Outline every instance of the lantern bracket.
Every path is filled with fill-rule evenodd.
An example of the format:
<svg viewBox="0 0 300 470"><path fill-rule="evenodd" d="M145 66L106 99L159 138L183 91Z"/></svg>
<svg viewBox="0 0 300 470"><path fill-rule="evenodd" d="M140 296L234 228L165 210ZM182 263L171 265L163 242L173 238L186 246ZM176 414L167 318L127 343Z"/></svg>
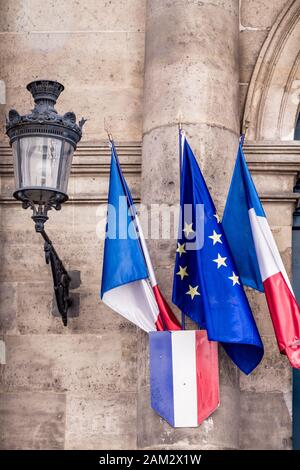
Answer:
<svg viewBox="0 0 300 470"><path fill-rule="evenodd" d="M37 233L40 233L44 240L44 245L45 259L46 263L51 265L51 269L53 280L53 285L57 308L62 319L63 325L67 327L68 311L72 304L72 300L69 293L71 278L64 265L57 253L50 239L45 231L44 225L48 218L47 212L53 208L54 206L56 210L60 210L60 204L53 206L50 203L46 204L35 204L31 201L25 199L22 204L24 209L31 207L33 211L32 219L35 223L35 229Z"/></svg>
<svg viewBox="0 0 300 470"><path fill-rule="evenodd" d="M62 318L63 325L67 327L68 311L69 308L72 304L72 300L69 293L71 278L65 268L45 230L43 228L40 232L44 240L44 244L45 258L47 264L51 264L51 268L53 280L54 292L56 300L57 308Z"/></svg>

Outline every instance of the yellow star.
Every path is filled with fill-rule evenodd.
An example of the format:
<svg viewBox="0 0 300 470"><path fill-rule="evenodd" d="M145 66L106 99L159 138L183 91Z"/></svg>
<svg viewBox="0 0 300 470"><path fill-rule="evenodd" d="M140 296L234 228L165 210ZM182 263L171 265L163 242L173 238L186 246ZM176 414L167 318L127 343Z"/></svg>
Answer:
<svg viewBox="0 0 300 470"><path fill-rule="evenodd" d="M222 244L221 238L222 234L217 234L214 229L213 232L214 233L210 236L208 237L211 238L213 241L213 245L217 244L215 243L220 243Z"/></svg>
<svg viewBox="0 0 300 470"><path fill-rule="evenodd" d="M176 251L177 253L178 251L180 258L182 254L187 252L185 250L185 248L184 250L185 244L184 242L183 244L177 243L178 246Z"/></svg>
<svg viewBox="0 0 300 470"><path fill-rule="evenodd" d="M188 276L188 274L186 270L187 270L187 266L185 267L183 267L179 266L179 272L175 273L181 277L181 280L183 280L185 276Z"/></svg>
<svg viewBox="0 0 300 470"><path fill-rule="evenodd" d="M220 219L219 215L217 214L218 213L214 214L214 216L216 219L218 224L221 222Z"/></svg>
<svg viewBox="0 0 300 470"><path fill-rule="evenodd" d="M194 287L193 288L190 284L189 286L189 290L186 294L191 296L192 301L193 300L195 296L200 295L200 293L198 291L198 285Z"/></svg>
<svg viewBox="0 0 300 470"><path fill-rule="evenodd" d="M233 287L236 284L240 285L239 279L239 275L238 277L234 272L232 272L232 276L228 278L233 281Z"/></svg>
<svg viewBox="0 0 300 470"><path fill-rule="evenodd" d="M218 270L221 266L223 266L227 267L226 261L227 257L221 257L221 256L218 252L218 258L213 260L218 266L217 265Z"/></svg>
<svg viewBox="0 0 300 470"><path fill-rule="evenodd" d="M188 235L194 233L194 230L192 228L192 222L191 224L187 224L185 221L185 229L184 227L183 232L185 233L186 237L190 236Z"/></svg>

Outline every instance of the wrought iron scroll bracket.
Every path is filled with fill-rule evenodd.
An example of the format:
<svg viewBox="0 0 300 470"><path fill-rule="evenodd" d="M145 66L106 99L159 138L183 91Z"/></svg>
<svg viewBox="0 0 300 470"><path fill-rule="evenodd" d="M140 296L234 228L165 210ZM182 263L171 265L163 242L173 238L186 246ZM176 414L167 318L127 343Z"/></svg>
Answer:
<svg viewBox="0 0 300 470"><path fill-rule="evenodd" d="M45 242L44 245L45 257L46 263L51 265L51 269L52 273L54 290L57 308L62 318L63 325L67 327L68 314L68 310L72 303L72 299L70 297L69 291L71 279L69 275L57 253L53 246L51 241L45 231L43 230L40 232Z"/></svg>
<svg viewBox="0 0 300 470"><path fill-rule="evenodd" d="M72 300L69 292L70 288L71 278L62 261L59 257L50 239L44 229L44 225L48 219L47 213L53 206L56 210L60 210L60 205L54 205L51 201L48 205L42 204L38 204L36 205L26 199L23 203L23 207L26 209L30 207L33 211L32 219L35 223L35 229L37 233L40 233L44 240L44 245L45 259L46 263L51 265L51 269L53 280L53 285L57 309L62 319L64 326L67 326L68 316L68 311L72 304Z"/></svg>

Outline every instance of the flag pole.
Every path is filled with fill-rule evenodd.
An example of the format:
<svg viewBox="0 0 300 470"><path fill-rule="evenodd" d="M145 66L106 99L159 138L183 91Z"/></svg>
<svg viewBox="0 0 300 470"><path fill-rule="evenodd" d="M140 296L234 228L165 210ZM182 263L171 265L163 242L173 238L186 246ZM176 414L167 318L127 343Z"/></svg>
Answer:
<svg viewBox="0 0 300 470"><path fill-rule="evenodd" d="M180 195L181 193L181 181L183 157L182 144L182 123L181 118L182 120L181 112L179 112L178 121L179 144L179 171L180 191ZM181 311L181 320L182 330L185 330L185 316L184 312Z"/></svg>

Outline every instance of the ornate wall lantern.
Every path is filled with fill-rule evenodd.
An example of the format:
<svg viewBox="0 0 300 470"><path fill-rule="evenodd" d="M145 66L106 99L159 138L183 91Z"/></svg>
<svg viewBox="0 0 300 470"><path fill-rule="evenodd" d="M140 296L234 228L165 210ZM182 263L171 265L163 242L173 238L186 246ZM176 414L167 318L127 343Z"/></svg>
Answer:
<svg viewBox="0 0 300 470"><path fill-rule="evenodd" d="M6 124L6 131L9 138L13 154L15 185L14 197L22 203L23 208L31 208L33 212L32 218L35 223L35 230L42 235L45 242L45 255L47 264L51 263L55 296L58 310L62 318L64 325L67 325L67 313L71 303L69 288L71 279L44 229L44 225L48 218L48 211L54 208L60 211L62 202L68 201L67 188L74 150L82 135L82 128L85 121L83 117L77 125L74 112L68 112L63 115L59 115L54 107L60 94L64 90L64 86L56 81L38 80L27 84L27 90L33 95L35 106L31 113L22 116L14 109L10 110Z"/></svg>

